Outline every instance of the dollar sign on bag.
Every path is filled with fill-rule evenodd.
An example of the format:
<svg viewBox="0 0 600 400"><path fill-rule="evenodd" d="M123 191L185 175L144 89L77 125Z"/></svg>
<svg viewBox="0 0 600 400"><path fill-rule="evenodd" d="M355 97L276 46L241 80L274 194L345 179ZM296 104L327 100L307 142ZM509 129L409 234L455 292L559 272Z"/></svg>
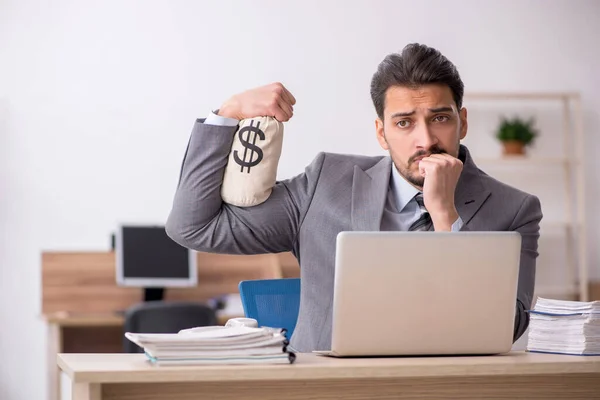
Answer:
<svg viewBox="0 0 600 400"><path fill-rule="evenodd" d="M265 135L263 131L259 129L260 121L257 121L257 125L253 127L254 120L251 120L250 125L242 128L238 131L239 140L245 148L244 149L243 157L240 159L238 150L235 150L233 155L234 159L241 167L241 172L244 172L244 168L247 168L247 173L250 173L250 168L259 164L263 158L263 153L260 147L256 146L256 141L258 136L261 140L265 140ZM245 139L243 134L248 132Z"/></svg>

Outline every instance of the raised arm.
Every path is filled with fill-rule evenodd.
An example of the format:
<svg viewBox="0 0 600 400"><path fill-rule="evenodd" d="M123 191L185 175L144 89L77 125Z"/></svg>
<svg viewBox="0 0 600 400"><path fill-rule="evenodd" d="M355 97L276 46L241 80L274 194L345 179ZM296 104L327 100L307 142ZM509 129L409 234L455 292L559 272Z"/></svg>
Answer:
<svg viewBox="0 0 600 400"><path fill-rule="evenodd" d="M274 253L292 250L300 225L312 198L323 162L324 155L320 155L306 168L305 172L289 180L277 182L268 200L258 206L241 208L222 203L220 190L236 127L211 125L198 120L194 126L182 164L180 179L175 195L172 209L165 226L169 236L181 245L200 251L221 253L240 254ZM250 118L262 115L272 115L283 121L292 117L291 103L296 101L280 84L274 84L234 96L218 111L221 116L237 119Z"/></svg>

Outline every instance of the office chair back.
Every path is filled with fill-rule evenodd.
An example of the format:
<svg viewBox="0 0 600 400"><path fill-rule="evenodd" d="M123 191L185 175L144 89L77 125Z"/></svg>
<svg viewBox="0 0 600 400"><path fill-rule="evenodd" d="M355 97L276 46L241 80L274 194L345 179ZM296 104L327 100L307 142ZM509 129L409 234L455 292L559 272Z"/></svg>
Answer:
<svg viewBox="0 0 600 400"><path fill-rule="evenodd" d="M300 301L300 288L301 286L299 277L291 279L276 279L243 281L239 283L239 288L245 316L257 320L259 326L282 328L287 329L286 338L291 339L296 323L299 311Z"/></svg>
<svg viewBox="0 0 600 400"><path fill-rule="evenodd" d="M201 326L211 326L217 324L216 313L214 309L202 304L190 302L173 302L151 301L138 304L129 308L125 313L124 332L141 333L176 333L181 330ZM124 337L124 353L140 353L144 350Z"/></svg>

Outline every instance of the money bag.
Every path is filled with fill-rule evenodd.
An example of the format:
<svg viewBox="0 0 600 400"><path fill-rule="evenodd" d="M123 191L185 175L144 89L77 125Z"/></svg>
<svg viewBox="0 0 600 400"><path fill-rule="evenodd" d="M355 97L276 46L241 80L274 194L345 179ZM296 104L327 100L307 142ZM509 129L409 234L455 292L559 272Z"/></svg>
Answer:
<svg viewBox="0 0 600 400"><path fill-rule="evenodd" d="M272 117L258 117L254 118L241 120L235 135L225 171L221 191L222 200L226 203L241 207L248 207L260 204L267 200L276 182L277 169L281 153L283 138L283 124Z"/></svg>

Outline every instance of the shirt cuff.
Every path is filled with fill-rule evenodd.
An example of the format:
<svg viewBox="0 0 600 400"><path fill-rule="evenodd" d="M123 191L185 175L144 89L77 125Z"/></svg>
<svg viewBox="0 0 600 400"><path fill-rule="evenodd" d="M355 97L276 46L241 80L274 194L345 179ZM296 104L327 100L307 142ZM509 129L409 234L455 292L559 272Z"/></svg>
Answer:
<svg viewBox="0 0 600 400"><path fill-rule="evenodd" d="M207 117L204 122L204 124L220 126L228 126L232 127L238 125L240 121L236 120L238 119L223 117L218 115L213 112L211 112Z"/></svg>
<svg viewBox="0 0 600 400"><path fill-rule="evenodd" d="M460 216L459 216L457 220L452 224L451 228L451 232L456 232L460 231L463 225L463 222Z"/></svg>

